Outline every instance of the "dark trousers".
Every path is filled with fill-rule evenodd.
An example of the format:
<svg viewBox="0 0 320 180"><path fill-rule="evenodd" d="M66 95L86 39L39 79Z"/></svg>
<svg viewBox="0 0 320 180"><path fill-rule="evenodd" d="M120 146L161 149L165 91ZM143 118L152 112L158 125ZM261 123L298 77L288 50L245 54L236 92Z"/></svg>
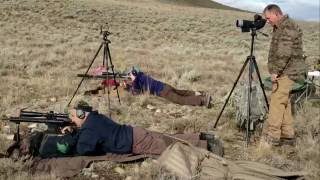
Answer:
<svg viewBox="0 0 320 180"><path fill-rule="evenodd" d="M164 98L172 102L182 105L183 105L201 106L205 104L204 101L205 98L202 96L196 96L194 91L186 90L180 90L176 89L171 86L167 84L164 84L164 88L163 89L160 93L159 96Z"/></svg>
<svg viewBox="0 0 320 180"><path fill-rule="evenodd" d="M138 127L134 127L133 130L133 144L132 153L135 154L144 154L159 155L171 144L175 142L179 141L179 139L186 141L198 147L204 148L207 149L207 141L205 140L200 140L199 133L197 134L182 134L168 135L156 132L146 130L146 129Z"/></svg>

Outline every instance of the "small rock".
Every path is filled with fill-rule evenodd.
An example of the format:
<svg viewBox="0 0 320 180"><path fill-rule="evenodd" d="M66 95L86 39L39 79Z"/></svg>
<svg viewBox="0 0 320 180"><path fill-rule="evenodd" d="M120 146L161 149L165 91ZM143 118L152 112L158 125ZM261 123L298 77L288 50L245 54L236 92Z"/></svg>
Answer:
<svg viewBox="0 0 320 180"><path fill-rule="evenodd" d="M148 163L145 161L143 161L141 165L142 166L140 167L145 169L149 167L149 163Z"/></svg>
<svg viewBox="0 0 320 180"><path fill-rule="evenodd" d="M37 123L33 123L29 125L28 128L30 129L37 128L37 126L38 128Z"/></svg>
<svg viewBox="0 0 320 180"><path fill-rule="evenodd" d="M133 177L132 176L128 176L124 179L127 180L133 180Z"/></svg>
<svg viewBox="0 0 320 180"><path fill-rule="evenodd" d="M199 96L203 94L202 93L198 91L196 91L195 94L195 96Z"/></svg>
<svg viewBox="0 0 320 180"><path fill-rule="evenodd" d="M222 130L223 128L220 126L217 127L218 130Z"/></svg>
<svg viewBox="0 0 320 180"><path fill-rule="evenodd" d="M10 134L11 130L9 125L7 125L3 127L3 130L5 134Z"/></svg>
<svg viewBox="0 0 320 180"><path fill-rule="evenodd" d="M91 177L94 178L98 178L100 176L94 173L92 173Z"/></svg>
<svg viewBox="0 0 320 180"><path fill-rule="evenodd" d="M57 101L56 97L51 97L50 100L52 102L56 102Z"/></svg>
<svg viewBox="0 0 320 180"><path fill-rule="evenodd" d="M243 147L237 144L233 144L232 147L235 149L239 149Z"/></svg>
<svg viewBox="0 0 320 180"><path fill-rule="evenodd" d="M170 113L169 112L168 110L164 109L161 111L166 114Z"/></svg>
<svg viewBox="0 0 320 180"><path fill-rule="evenodd" d="M150 162L157 164L159 162L155 159L151 159L153 160Z"/></svg>
<svg viewBox="0 0 320 180"><path fill-rule="evenodd" d="M6 135L6 139L9 140L14 140L14 135Z"/></svg>
<svg viewBox="0 0 320 180"><path fill-rule="evenodd" d="M133 171L134 169L134 173L138 174L140 170L138 169L140 169L138 165L135 165Z"/></svg>
<svg viewBox="0 0 320 180"><path fill-rule="evenodd" d="M124 169L120 167L117 167L113 170L116 172L121 175L122 175L126 172L125 171Z"/></svg>
<svg viewBox="0 0 320 180"><path fill-rule="evenodd" d="M161 109L157 109L156 112L157 113L161 113Z"/></svg>
<svg viewBox="0 0 320 180"><path fill-rule="evenodd" d="M82 174L85 176L92 176L93 174L92 170L93 172L93 166L92 164L89 168L85 168L81 170Z"/></svg>
<svg viewBox="0 0 320 180"><path fill-rule="evenodd" d="M155 108L156 107L149 104L147 105L147 109L154 110Z"/></svg>
<svg viewBox="0 0 320 180"><path fill-rule="evenodd" d="M183 119L190 119L190 115L186 115L184 116L180 117Z"/></svg>

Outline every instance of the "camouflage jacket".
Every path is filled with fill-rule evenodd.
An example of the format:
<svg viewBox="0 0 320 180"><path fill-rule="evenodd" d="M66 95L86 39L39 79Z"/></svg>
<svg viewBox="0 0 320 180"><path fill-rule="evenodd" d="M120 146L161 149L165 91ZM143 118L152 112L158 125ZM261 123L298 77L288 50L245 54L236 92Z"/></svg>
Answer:
<svg viewBox="0 0 320 180"><path fill-rule="evenodd" d="M287 75L291 79L295 81L298 80L303 80L305 76L306 72L306 65L303 57L302 40L302 32L300 28L286 15L280 21L278 26L273 29L272 37L269 54L268 61L268 68L270 74Z"/></svg>

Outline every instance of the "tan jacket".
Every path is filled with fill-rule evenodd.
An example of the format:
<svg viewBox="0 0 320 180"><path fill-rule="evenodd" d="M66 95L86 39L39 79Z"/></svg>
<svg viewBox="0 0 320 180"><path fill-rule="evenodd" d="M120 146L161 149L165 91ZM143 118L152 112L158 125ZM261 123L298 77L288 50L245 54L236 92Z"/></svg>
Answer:
<svg viewBox="0 0 320 180"><path fill-rule="evenodd" d="M273 29L272 37L269 54L268 61L268 68L270 74L278 74L279 76L286 75L292 80L303 80L305 76L307 68L303 57L302 38L302 32L300 28L286 15L280 20L280 21L278 26Z"/></svg>

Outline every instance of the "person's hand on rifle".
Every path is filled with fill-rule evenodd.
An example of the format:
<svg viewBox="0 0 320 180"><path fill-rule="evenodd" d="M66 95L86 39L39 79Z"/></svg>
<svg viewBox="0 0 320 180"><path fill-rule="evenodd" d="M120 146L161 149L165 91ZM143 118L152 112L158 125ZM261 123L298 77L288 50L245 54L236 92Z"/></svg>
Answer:
<svg viewBox="0 0 320 180"><path fill-rule="evenodd" d="M136 76L131 72L128 74L130 79L133 81L136 79Z"/></svg>
<svg viewBox="0 0 320 180"><path fill-rule="evenodd" d="M124 82L120 82L120 86L124 88L125 90L128 86L128 85L126 81L122 81Z"/></svg>
<svg viewBox="0 0 320 180"><path fill-rule="evenodd" d="M74 127L70 126L67 126L61 129L61 131L62 134L68 134L73 132L74 131Z"/></svg>
<svg viewBox="0 0 320 180"><path fill-rule="evenodd" d="M123 82L120 82L120 86L124 88L125 90L129 91L130 90L132 86L131 82L127 82L125 79Z"/></svg>

